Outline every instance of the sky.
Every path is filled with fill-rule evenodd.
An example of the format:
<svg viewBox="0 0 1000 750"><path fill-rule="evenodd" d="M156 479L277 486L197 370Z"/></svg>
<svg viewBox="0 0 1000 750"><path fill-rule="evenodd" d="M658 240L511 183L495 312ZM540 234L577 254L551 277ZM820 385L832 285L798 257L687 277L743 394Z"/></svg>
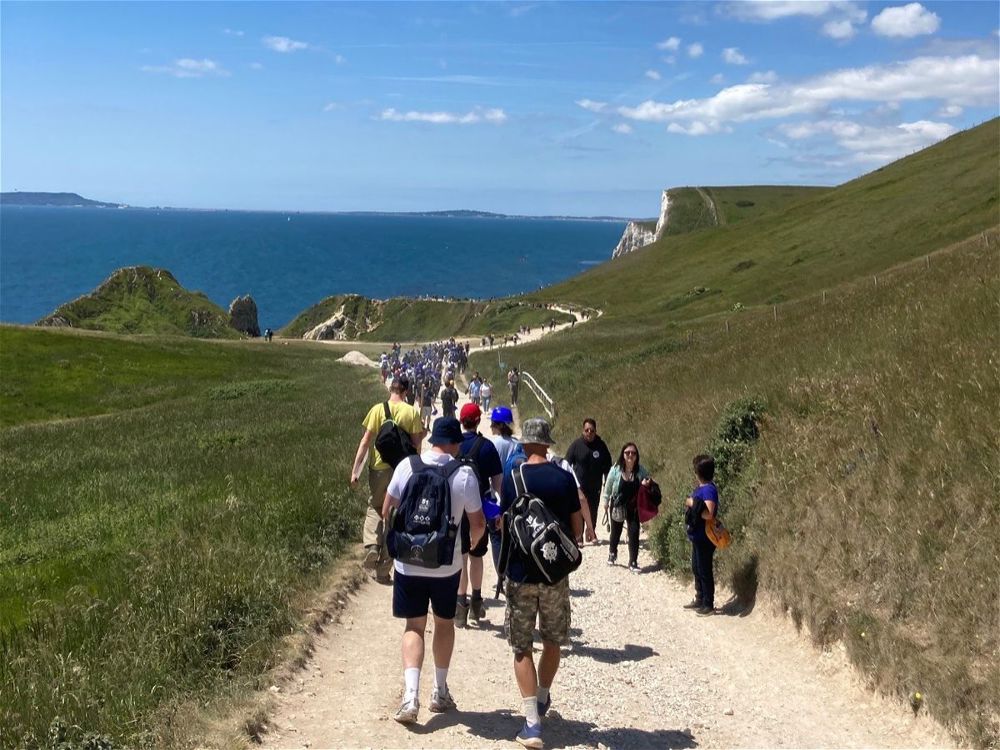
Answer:
<svg viewBox="0 0 1000 750"><path fill-rule="evenodd" d="M4 1L0 6L0 180L2 190L74 191L90 198L147 206L316 211L473 209L522 214L656 216L661 189L687 185L772 184L836 185L998 115L1000 3L992 2L696 2L198 3L30 3Z"/></svg>

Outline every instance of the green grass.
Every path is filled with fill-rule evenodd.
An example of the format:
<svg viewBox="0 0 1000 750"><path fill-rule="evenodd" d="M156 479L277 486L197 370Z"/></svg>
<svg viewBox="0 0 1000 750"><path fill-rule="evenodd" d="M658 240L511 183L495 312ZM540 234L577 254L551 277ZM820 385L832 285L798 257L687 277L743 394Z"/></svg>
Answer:
<svg viewBox="0 0 1000 750"><path fill-rule="evenodd" d="M50 315L39 321L39 325L62 326L127 334L169 334L208 338L241 338L241 334L230 327L228 314L208 299L203 293L186 291L168 271L146 267L120 268L93 292L61 306Z"/></svg>
<svg viewBox="0 0 1000 750"><path fill-rule="evenodd" d="M230 344L151 338L141 342L58 331L0 327L0 364L6 389L0 396L0 455L0 747L14 747L31 735L42 739L54 717L129 746L159 746L168 740L170 717L179 704L201 704L252 686L273 662L277 641L298 626L297 596L315 582L346 543L357 539L365 501L345 482L366 408L382 393L374 372L335 363L341 353L318 346Z"/></svg>
<svg viewBox="0 0 1000 750"><path fill-rule="evenodd" d="M772 211L783 210L806 198L816 198L829 191L831 188L819 187L787 186L726 186L702 188L714 201L719 213L719 221L721 225L738 223L745 220L757 218Z"/></svg>

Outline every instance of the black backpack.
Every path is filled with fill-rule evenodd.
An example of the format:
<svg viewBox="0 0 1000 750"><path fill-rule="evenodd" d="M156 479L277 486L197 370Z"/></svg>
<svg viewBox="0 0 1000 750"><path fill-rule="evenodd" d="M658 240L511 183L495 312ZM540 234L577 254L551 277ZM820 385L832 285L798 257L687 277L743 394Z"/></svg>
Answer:
<svg viewBox="0 0 1000 750"><path fill-rule="evenodd" d="M582 561L582 553L575 541L544 502L526 489L521 464L514 468L512 476L517 494L515 501L504 514L503 531L498 565L500 582L507 571L512 548L517 550L529 577L541 577L544 583L551 585L557 583L579 567Z"/></svg>
<svg viewBox="0 0 1000 750"><path fill-rule="evenodd" d="M473 472L481 489L482 483L480 475L479 467L476 460L483 444L486 442L486 438L478 434L467 451L460 451L456 459L461 465L468 466Z"/></svg>
<svg viewBox="0 0 1000 750"><path fill-rule="evenodd" d="M417 453L409 433L394 421L389 405L389 401L385 401L383 405L385 416L375 441L375 446L384 461L394 468L404 459Z"/></svg>
<svg viewBox="0 0 1000 750"><path fill-rule="evenodd" d="M458 527L451 519L451 495L450 478L463 465L453 460L444 466L424 464L419 456L410 456L409 460L413 474L406 485L399 505L389 519L386 541L390 557L404 563L426 568L436 568L452 563Z"/></svg>

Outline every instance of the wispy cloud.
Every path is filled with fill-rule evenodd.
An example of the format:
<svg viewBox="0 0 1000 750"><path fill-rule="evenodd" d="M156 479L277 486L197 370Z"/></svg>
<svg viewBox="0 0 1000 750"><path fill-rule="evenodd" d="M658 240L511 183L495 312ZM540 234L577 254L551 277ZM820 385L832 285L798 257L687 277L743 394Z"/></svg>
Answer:
<svg viewBox="0 0 1000 750"><path fill-rule="evenodd" d="M750 83L759 83L772 84L778 81L778 76L776 72L772 70L768 71L756 72L750 75L747 82Z"/></svg>
<svg viewBox="0 0 1000 750"><path fill-rule="evenodd" d="M661 75L658 71L651 69L645 71L644 76L652 80L657 81L661 80Z"/></svg>
<svg viewBox="0 0 1000 750"><path fill-rule="evenodd" d="M378 118L383 121L398 122L419 122L433 124L453 124L466 125L486 123L493 124L501 124L507 121L507 116L503 109L497 108L477 108L465 113L458 113L442 111L414 111L400 112L393 108L383 109Z"/></svg>
<svg viewBox="0 0 1000 750"><path fill-rule="evenodd" d="M725 48L722 53L722 58L726 63L736 65L745 65L749 64L749 59L739 51L739 49L735 47L728 48Z"/></svg>
<svg viewBox="0 0 1000 750"><path fill-rule="evenodd" d="M822 28L823 35L836 40L845 40L853 38L856 33L856 28L853 22L849 19L830 20L824 24Z"/></svg>
<svg viewBox="0 0 1000 750"><path fill-rule="evenodd" d="M933 34L940 26L941 18L934 13L928 10L919 3L914 2L903 6L886 8L873 18L871 24L872 30L877 34L883 36L908 38L923 35Z"/></svg>
<svg viewBox="0 0 1000 750"><path fill-rule="evenodd" d="M687 46L687 53L690 58L694 59L698 58L702 56L704 52L704 46L700 43L696 42L691 44Z"/></svg>
<svg viewBox="0 0 1000 750"><path fill-rule="evenodd" d="M447 75L421 76L377 76L374 80L408 82L458 84L491 86L523 85L523 81L513 82L492 77L458 74L449 74Z"/></svg>
<svg viewBox="0 0 1000 750"><path fill-rule="evenodd" d="M250 62L249 67L253 70L261 70L265 67L259 62Z"/></svg>
<svg viewBox="0 0 1000 750"><path fill-rule="evenodd" d="M177 78L199 78L209 76L226 77L231 74L216 62L207 58L200 59L186 58L181 58L168 65L154 66L142 66L141 71L150 73L170 75Z"/></svg>
<svg viewBox="0 0 1000 750"><path fill-rule="evenodd" d="M848 161L855 163L883 163L896 159L937 142L957 132L956 128L950 124L923 120L895 125L868 125L844 119L836 119L804 123L786 124L778 127L778 131L786 138L796 142L825 138L833 140L840 148L848 152Z"/></svg>
<svg viewBox="0 0 1000 750"><path fill-rule="evenodd" d="M584 98L576 101L575 103L580 107L586 110L597 113L603 112L607 110L608 106L607 102L596 101Z"/></svg>
<svg viewBox="0 0 1000 750"><path fill-rule="evenodd" d="M223 29L223 34L229 36L242 37L245 35L245 31L228 28Z"/></svg>
<svg viewBox="0 0 1000 750"><path fill-rule="evenodd" d="M264 46L273 51L281 53L290 53L307 49L311 46L305 42L294 40L288 37L282 36L265 36L262 40Z"/></svg>
<svg viewBox="0 0 1000 750"><path fill-rule="evenodd" d="M632 126L626 123L617 123L611 129L616 133L624 135L629 135L633 133L633 129Z"/></svg>
<svg viewBox="0 0 1000 750"><path fill-rule="evenodd" d="M326 113L334 111L340 108L341 105L338 102L331 101L324 105L322 112Z"/></svg>
<svg viewBox="0 0 1000 750"><path fill-rule="evenodd" d="M516 5L510 8L509 15L514 18L518 18L527 14L534 10L539 6L536 4L525 4L521 5Z"/></svg>
<svg viewBox="0 0 1000 750"><path fill-rule="evenodd" d="M675 36L672 36L656 45L658 49L674 52L678 51L681 43L681 39Z"/></svg>
<svg viewBox="0 0 1000 750"><path fill-rule="evenodd" d="M769 22L797 16L820 18L835 13L842 13L854 16L862 12L857 3L839 0L740 0L724 3L720 8L723 14L740 20L756 22Z"/></svg>

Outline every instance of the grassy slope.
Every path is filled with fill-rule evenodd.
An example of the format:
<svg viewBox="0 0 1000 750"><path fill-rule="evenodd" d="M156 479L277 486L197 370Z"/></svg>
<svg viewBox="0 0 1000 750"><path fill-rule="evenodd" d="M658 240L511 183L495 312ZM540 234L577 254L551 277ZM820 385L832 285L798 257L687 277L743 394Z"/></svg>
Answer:
<svg viewBox="0 0 1000 750"><path fill-rule="evenodd" d="M793 299L851 278L868 274L963 239L996 222L998 207L997 169L1000 128L997 120L954 136L944 142L828 192L806 198L752 220L708 231L665 237L657 243L530 296L539 299L561 300L605 308L607 317L623 316L675 322L729 310L737 303L747 306Z"/></svg>
<svg viewBox="0 0 1000 750"><path fill-rule="evenodd" d="M60 325L54 321L59 319L71 327L128 334L170 334L209 338L241 338L240 334L230 327L228 314L209 300L203 293L186 291L168 271L146 267L133 267L118 270L93 292L61 306L49 316L39 321L39 325Z"/></svg>
<svg viewBox="0 0 1000 750"><path fill-rule="evenodd" d="M295 627L294 598L358 531L364 504L362 493L349 492L341 472L352 460L362 414L381 391L374 372L334 363L340 353L320 346L284 346L150 338L141 342L62 331L0 327L0 365L6 390L0 396L4 426L0 434L0 484L3 494L0 544L0 746L11 747L28 732L42 738L53 716L135 745L160 744L161 721L178 701L200 702L250 684L271 663L275 640ZM41 406L24 394L42 394L58 407ZM15 372L20 393L9 392Z"/></svg>
<svg viewBox="0 0 1000 750"><path fill-rule="evenodd" d="M1000 535L996 405L1000 400L997 231L987 245L979 233L997 223L997 120L823 195L746 223L736 232L723 228L662 243L546 291L545 297L607 306L603 318L517 352L521 365L538 377L560 407L558 431L568 444L583 416L595 416L611 445L635 438L674 503L689 490L690 457L706 448L725 405L745 396L761 397L769 407L763 438L744 480L723 501L738 543L717 559L723 580L743 588L756 578L822 641L842 639L858 667L872 683L899 695L922 691L929 710L967 742L980 745L1000 742L1000 670L992 593L1000 588L1000 559L991 540ZM686 570L688 550L676 513L653 537L658 553L672 568ZM796 299L776 307L729 312L734 301L757 302L783 296ZM970 238L924 260L906 260ZM757 264L737 271L736 260L753 257ZM687 298L684 292L697 285L710 290ZM483 357L472 362L482 370L496 365Z"/></svg>

